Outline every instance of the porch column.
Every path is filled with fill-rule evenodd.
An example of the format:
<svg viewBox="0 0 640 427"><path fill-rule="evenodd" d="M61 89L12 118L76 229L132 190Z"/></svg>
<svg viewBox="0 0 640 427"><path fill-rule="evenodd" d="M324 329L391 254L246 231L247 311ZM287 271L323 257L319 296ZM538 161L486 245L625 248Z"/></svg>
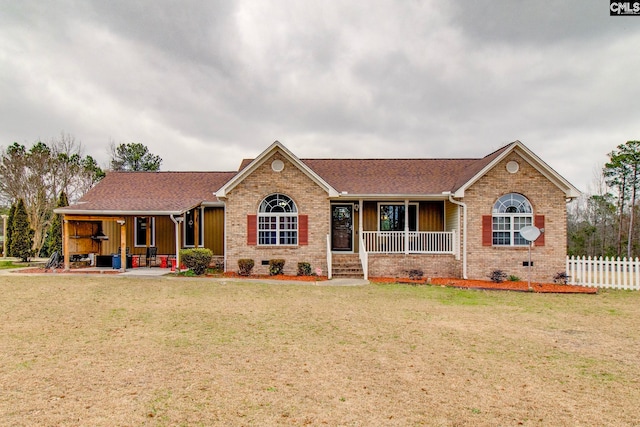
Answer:
<svg viewBox="0 0 640 427"><path fill-rule="evenodd" d="M65 219L63 221L63 244L64 266L64 270L66 271L70 270L70 261L69 238L69 220Z"/></svg>
<svg viewBox="0 0 640 427"><path fill-rule="evenodd" d="M367 248L360 247L360 245L361 241L364 245L363 230L363 200L359 198L358 205L358 214L359 218L358 229L358 251L360 252L365 250Z"/></svg>
<svg viewBox="0 0 640 427"><path fill-rule="evenodd" d="M121 239L120 247L121 273L126 271L127 254L126 253L126 222L123 220L116 221L120 224L120 241Z"/></svg>
<svg viewBox="0 0 640 427"><path fill-rule="evenodd" d="M404 231L405 233L404 240L405 254L409 254L409 203L408 199L405 199L404 204L405 223L405 227Z"/></svg>
<svg viewBox="0 0 640 427"><path fill-rule="evenodd" d="M147 217L145 218L146 224L146 228L145 230L146 234L145 239L146 243L147 253L148 255L148 249L151 245L151 225L152 217Z"/></svg>
<svg viewBox="0 0 640 427"><path fill-rule="evenodd" d="M3 225L3 257L7 258L7 237L6 239L7 233L7 222L8 216L6 215L2 215Z"/></svg>

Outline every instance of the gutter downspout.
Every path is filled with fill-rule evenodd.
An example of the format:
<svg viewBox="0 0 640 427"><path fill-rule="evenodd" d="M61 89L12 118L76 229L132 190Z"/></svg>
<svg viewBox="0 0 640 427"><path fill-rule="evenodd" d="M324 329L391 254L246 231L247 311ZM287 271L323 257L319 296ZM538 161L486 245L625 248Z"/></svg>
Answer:
<svg viewBox="0 0 640 427"><path fill-rule="evenodd" d="M176 218L175 219L173 214L171 214L170 217L172 221L175 225L175 230L176 252L176 272L180 272L180 257L179 253L180 249L180 238L179 240L180 234L180 224L183 222L184 218L183 216Z"/></svg>
<svg viewBox="0 0 640 427"><path fill-rule="evenodd" d="M468 221L467 214L467 208L466 203L454 200L451 192L447 192L450 202L457 205L462 207L464 220L463 227L463 247L462 251L463 251L462 255L463 261L463 279L468 279L467 274L467 233L468 235L467 228Z"/></svg>
<svg viewBox="0 0 640 427"><path fill-rule="evenodd" d="M224 220L223 229L223 237L224 235L223 242L223 271L227 273L227 256L228 252L227 245L227 221L226 202L223 202L223 222Z"/></svg>

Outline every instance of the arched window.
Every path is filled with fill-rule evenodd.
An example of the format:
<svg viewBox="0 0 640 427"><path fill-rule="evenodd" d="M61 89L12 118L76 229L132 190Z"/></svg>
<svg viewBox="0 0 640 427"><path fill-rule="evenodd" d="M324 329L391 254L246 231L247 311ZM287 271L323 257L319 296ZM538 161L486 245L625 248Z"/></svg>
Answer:
<svg viewBox="0 0 640 427"><path fill-rule="evenodd" d="M298 212L295 204L291 198L285 195L276 193L268 196L261 202L258 214L258 245L298 245Z"/></svg>
<svg viewBox="0 0 640 427"><path fill-rule="evenodd" d="M533 213L531 205L527 198L520 194L514 193L509 193L499 198L494 205L492 213L492 241L493 245L502 246L525 246L529 243L520 235L519 230L524 227L533 225Z"/></svg>

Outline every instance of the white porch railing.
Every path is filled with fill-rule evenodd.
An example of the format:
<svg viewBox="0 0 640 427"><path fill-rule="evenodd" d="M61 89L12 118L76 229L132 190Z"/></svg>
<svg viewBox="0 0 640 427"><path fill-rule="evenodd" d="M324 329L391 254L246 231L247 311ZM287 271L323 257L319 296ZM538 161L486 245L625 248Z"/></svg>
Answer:
<svg viewBox="0 0 640 427"><path fill-rule="evenodd" d="M625 258L619 259L610 258L572 257L566 257L566 273L569 277L569 283L584 286L631 290L640 290L640 260L637 258L628 260Z"/></svg>
<svg viewBox="0 0 640 427"><path fill-rule="evenodd" d="M383 231L379 232L365 231L361 233L365 251L372 253L413 253L436 254L455 254L455 234L453 231L447 232L426 232L412 231L408 232L398 231Z"/></svg>

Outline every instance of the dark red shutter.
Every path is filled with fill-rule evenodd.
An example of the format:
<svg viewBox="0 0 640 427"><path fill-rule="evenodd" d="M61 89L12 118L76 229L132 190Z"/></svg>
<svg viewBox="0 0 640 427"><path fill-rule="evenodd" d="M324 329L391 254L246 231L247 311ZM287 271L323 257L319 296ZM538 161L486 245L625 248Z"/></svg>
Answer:
<svg viewBox="0 0 640 427"><path fill-rule="evenodd" d="M543 215L535 215L534 218L534 226L540 229L544 229L545 227L545 216ZM539 237L535 241L535 245L538 246L544 246L545 244L545 234L541 233Z"/></svg>
<svg viewBox="0 0 640 427"><path fill-rule="evenodd" d="M298 218L299 227L298 229L299 237L298 239L299 245L308 245L308 215L299 215Z"/></svg>
<svg viewBox="0 0 640 427"><path fill-rule="evenodd" d="M247 215L247 245L257 245L257 215Z"/></svg>
<svg viewBox="0 0 640 427"><path fill-rule="evenodd" d="M492 246L493 242L492 223L492 215L484 215L482 218L482 242L483 246Z"/></svg>

